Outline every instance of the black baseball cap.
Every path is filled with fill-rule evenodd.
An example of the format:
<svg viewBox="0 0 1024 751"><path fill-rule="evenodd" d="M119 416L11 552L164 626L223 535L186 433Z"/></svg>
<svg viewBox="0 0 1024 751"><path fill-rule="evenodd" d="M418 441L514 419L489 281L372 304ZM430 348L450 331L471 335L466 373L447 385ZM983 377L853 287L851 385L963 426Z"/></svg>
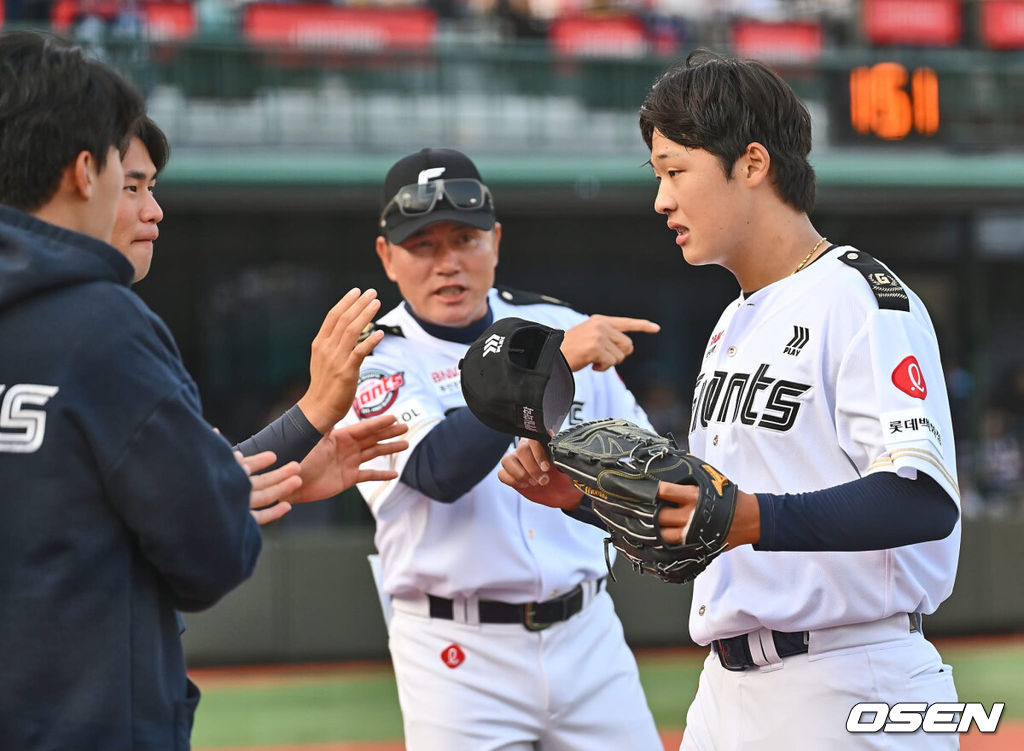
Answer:
<svg viewBox="0 0 1024 751"><path fill-rule="evenodd" d="M444 221L454 221L484 230L491 230L495 223L493 200L472 160L457 150L445 148L425 148L401 159L392 166L386 176L381 199L381 215L378 229L390 242L399 244L416 232L431 224ZM411 215L403 214L395 201L401 189L407 186L425 185L440 180L474 180L483 188L479 202L475 201L472 208L460 208L445 194L441 195L428 212Z"/></svg>
<svg viewBox="0 0 1024 751"><path fill-rule="evenodd" d="M495 430L537 440L547 445L552 432L557 432L569 411L575 392L575 383L571 370L560 349L564 331L519 318L506 318L495 322L473 343L460 363L462 391L468 407L481 422Z"/></svg>

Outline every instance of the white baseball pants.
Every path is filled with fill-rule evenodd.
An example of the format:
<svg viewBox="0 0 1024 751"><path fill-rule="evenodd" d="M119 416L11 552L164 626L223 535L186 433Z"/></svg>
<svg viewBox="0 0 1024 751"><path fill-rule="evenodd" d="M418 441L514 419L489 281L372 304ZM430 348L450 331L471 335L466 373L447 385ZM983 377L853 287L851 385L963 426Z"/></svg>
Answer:
<svg viewBox="0 0 1024 751"><path fill-rule="evenodd" d="M407 751L659 751L663 748L639 681L635 659L626 644L610 596L603 590L577 614L542 631L531 632L519 624L468 624L411 613L396 599L389 634L389 643L399 691Z"/></svg>
<svg viewBox="0 0 1024 751"><path fill-rule="evenodd" d="M810 631L808 653L791 656L740 672L725 670L713 650L706 659L695 698L687 714L686 731L679 751L849 751L921 749L944 751L960 748L957 734L893 733L849 733L846 724L852 708L860 702L926 702L957 702L951 667L943 663L935 647L919 633L908 633L907 615L902 613L878 622Z"/></svg>

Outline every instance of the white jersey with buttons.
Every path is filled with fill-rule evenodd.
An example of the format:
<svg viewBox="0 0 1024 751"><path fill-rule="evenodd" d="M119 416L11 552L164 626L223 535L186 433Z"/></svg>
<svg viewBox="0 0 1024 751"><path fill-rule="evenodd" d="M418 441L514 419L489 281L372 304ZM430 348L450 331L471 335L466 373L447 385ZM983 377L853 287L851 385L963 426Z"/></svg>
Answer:
<svg viewBox="0 0 1024 751"><path fill-rule="evenodd" d="M393 598L389 642L403 717L405 747L410 751L657 751L662 747L640 683L637 667L607 592L599 585L606 572L602 531L555 510L532 503L497 480L498 463L474 488L450 504L435 501L399 480L359 485L377 521L376 543L381 556L384 591ZM450 410L464 406L458 364L469 346L431 337L401 306L380 318L380 325L400 328L402 336L387 335L363 365L355 406L362 417L390 412L409 425L410 450L373 463L402 472L413 449ZM576 393L567 421L575 423L621 413L646 426L647 419L614 371L598 373L587 367L575 373ZM578 585L583 592L580 612L540 630L529 630L524 624L483 621L483 602L524 603L548 600L571 593ZM495 319L513 316L567 330L586 318L564 306L543 302L526 305L506 291L491 290L488 300ZM433 613L427 595L452 601L450 617Z"/></svg>
<svg viewBox="0 0 1024 751"><path fill-rule="evenodd" d="M376 544L381 556L384 592L393 596L427 593L445 598L470 597L516 603L546 600L564 594L581 582L606 576L602 531L557 511L531 502L497 479L498 464L482 481L453 503L438 503L400 481L360 483L359 489L377 519ZM470 345L441 340L426 333L401 304L380 318L379 324L401 328L402 336L387 335L363 364L355 403L362 417L390 413L409 426L410 450L372 461L367 467L395 469L400 475L414 447L450 410L465 406L460 384L458 363ZM614 370L596 372L589 367L575 373L576 393L566 424L619 414L647 427L648 420ZM565 306L548 303L515 305L503 298L507 291L490 290L489 303L495 319L516 316L566 330L587 318Z"/></svg>
<svg viewBox="0 0 1024 751"><path fill-rule="evenodd" d="M895 472L910 479L925 471L959 504L952 427L934 328L921 301L886 268L852 247L835 248L805 269L729 304L712 333L695 388L689 445L691 452L708 460L747 492L801 493L838 485L874 472ZM719 557L695 580L690 625L691 637L701 645L763 628L794 632L876 621L900 612L932 613L952 591L960 540L960 523L946 539L887 550L862 552L763 552L746 545Z"/></svg>

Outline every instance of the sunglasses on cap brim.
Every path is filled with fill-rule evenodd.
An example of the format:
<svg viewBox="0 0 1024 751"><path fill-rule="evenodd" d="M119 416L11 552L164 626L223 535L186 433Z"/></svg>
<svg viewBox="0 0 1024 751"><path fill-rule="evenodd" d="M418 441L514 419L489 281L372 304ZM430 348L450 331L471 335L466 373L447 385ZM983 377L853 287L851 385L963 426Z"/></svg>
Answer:
<svg viewBox="0 0 1024 751"><path fill-rule="evenodd" d="M482 209L489 205L493 210L493 198L487 186L477 180L470 178L455 178L451 179L438 179L425 183L404 185L385 206L381 214L382 224L391 210L396 207L403 216L418 216L430 213L442 198L455 209L466 211Z"/></svg>

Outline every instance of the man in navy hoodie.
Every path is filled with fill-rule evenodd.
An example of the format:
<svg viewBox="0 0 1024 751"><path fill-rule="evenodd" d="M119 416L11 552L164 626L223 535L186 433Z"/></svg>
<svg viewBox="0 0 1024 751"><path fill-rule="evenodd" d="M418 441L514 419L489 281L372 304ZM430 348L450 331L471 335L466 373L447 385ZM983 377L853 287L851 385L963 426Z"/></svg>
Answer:
<svg viewBox="0 0 1024 751"><path fill-rule="evenodd" d="M227 444L202 418L197 391L166 327L130 290L134 266L108 242L124 180L119 153L144 108L139 95L114 72L56 39L25 33L0 34L0 516L0 746L4 749L136 749L187 749L198 690L187 680L176 612L207 608L251 574L260 549L259 527L249 511L252 485Z"/></svg>

